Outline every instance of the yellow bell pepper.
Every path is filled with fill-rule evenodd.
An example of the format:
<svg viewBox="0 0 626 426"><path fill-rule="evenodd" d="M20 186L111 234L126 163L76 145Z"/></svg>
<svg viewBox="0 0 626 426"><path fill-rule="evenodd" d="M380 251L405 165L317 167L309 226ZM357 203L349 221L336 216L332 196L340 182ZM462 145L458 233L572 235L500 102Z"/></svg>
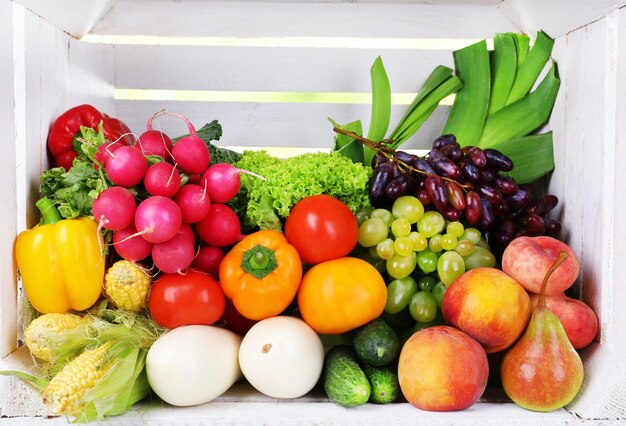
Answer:
<svg viewBox="0 0 626 426"><path fill-rule="evenodd" d="M98 300L102 289L105 266L104 256L101 252L102 240L95 221L86 217L75 219L63 219L50 199L44 198L37 202L37 207L42 211L43 223L19 234L16 241L16 260L26 295L35 309L42 313L65 313L71 310L86 310Z"/></svg>

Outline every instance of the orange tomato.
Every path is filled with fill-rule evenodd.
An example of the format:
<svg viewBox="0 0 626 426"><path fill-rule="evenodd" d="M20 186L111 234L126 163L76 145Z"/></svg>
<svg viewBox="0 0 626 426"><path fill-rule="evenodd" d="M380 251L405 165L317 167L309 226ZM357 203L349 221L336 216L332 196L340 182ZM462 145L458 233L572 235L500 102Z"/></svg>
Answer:
<svg viewBox="0 0 626 426"><path fill-rule="evenodd" d="M313 267L305 274L298 292L298 306L303 319L317 332L323 334L339 334L356 328L365 324L381 315L386 304L387 292L384 280L378 271L371 265L364 260L348 257L344 257L321 263Z"/></svg>
<svg viewBox="0 0 626 426"><path fill-rule="evenodd" d="M232 248L226 255L220 264L219 271L220 283L225 296L232 301L237 311L246 318L257 321L280 314L295 298L302 276L302 263L297 251L280 232L270 230L262 230L247 236Z"/></svg>

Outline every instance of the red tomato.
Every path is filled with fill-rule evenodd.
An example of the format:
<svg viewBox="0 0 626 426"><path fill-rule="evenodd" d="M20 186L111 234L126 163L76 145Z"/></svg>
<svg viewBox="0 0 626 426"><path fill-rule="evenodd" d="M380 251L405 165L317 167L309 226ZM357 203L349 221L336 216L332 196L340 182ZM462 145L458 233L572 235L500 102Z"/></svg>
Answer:
<svg viewBox="0 0 626 426"><path fill-rule="evenodd" d="M350 253L357 243L358 235L358 223L352 211L341 201L331 196L325 195L315 195L301 200L291 210L285 225L285 235L289 243L295 247L303 261L310 264L315 264L345 256Z"/></svg>
<svg viewBox="0 0 626 426"><path fill-rule="evenodd" d="M217 281L208 274L195 270L190 270L185 274L164 274L152 284L149 299L149 312L156 323L163 327L171 329L185 325L210 325L217 321L223 314L225 307L225 297Z"/></svg>

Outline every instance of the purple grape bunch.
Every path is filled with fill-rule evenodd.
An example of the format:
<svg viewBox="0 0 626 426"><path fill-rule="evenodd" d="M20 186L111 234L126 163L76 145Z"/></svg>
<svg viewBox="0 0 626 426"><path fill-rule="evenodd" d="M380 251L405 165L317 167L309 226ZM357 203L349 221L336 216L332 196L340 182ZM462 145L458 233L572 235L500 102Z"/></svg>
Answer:
<svg viewBox="0 0 626 426"><path fill-rule="evenodd" d="M384 207L403 195L417 196L427 210L437 210L449 221L463 221L470 225L478 227L485 234L491 248L501 252L515 238L520 236L557 235L561 229L561 223L546 216L557 206L558 198L553 195L547 195L534 199L530 189L518 186L513 178L505 175L513 169L513 162L504 154L494 149L483 149L472 146L461 147L453 134L439 136L433 143L430 152L422 157L402 151L379 150L372 162L374 170L369 193L373 206Z"/></svg>

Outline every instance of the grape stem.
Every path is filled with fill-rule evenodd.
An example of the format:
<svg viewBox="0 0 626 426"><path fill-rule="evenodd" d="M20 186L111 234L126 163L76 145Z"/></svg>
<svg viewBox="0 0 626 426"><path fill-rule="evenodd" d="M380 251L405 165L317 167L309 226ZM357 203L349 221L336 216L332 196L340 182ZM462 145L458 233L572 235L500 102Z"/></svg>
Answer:
<svg viewBox="0 0 626 426"><path fill-rule="evenodd" d="M427 172L413 167L400 160L396 156L396 151L386 145L387 139L380 142L375 142L353 132L342 129L337 127L333 127L333 131L352 138L359 141L369 148L381 153L389 160L393 161L406 170L421 174L428 176L433 175L433 174ZM450 178L437 175L433 176L439 176L442 180L457 183L466 193L470 188L470 187Z"/></svg>

